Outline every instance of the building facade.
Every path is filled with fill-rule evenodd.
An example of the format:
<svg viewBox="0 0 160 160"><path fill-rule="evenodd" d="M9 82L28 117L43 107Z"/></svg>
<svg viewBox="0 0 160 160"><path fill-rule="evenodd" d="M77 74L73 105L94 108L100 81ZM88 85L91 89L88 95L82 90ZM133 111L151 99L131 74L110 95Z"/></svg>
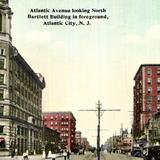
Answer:
<svg viewBox="0 0 160 160"><path fill-rule="evenodd" d="M60 153L61 143L60 133L54 130L47 127L44 127L44 135L45 151L47 153L49 153L50 150L52 153Z"/></svg>
<svg viewBox="0 0 160 160"><path fill-rule="evenodd" d="M82 136L81 138L82 133L80 131L76 131L76 144L80 146L81 146L81 140Z"/></svg>
<svg viewBox="0 0 160 160"><path fill-rule="evenodd" d="M145 128L146 137L144 138L146 138L146 142L150 145L156 145L158 144L159 146L160 142L160 112L159 112L153 116L148 122Z"/></svg>
<svg viewBox="0 0 160 160"><path fill-rule="evenodd" d="M7 0L0 1L0 140L1 138L0 144L1 150L8 152L8 153L14 149L19 153L17 154L22 154L26 149L30 152L40 152L41 148L42 132L42 90L45 86L44 78L40 74L36 74L27 63L19 53L17 49L12 45L11 30L11 22L12 12Z"/></svg>
<svg viewBox="0 0 160 160"><path fill-rule="evenodd" d="M86 137L82 137L81 140L81 144L82 148L83 148L88 151L90 148L91 147L87 138Z"/></svg>
<svg viewBox="0 0 160 160"><path fill-rule="evenodd" d="M160 110L160 64L144 64L140 66L134 78L135 83L134 88L134 105L133 110L134 114L133 121L133 136L135 137L139 137L143 135L145 126L150 118Z"/></svg>
<svg viewBox="0 0 160 160"><path fill-rule="evenodd" d="M62 142L67 149L72 151L74 150L76 141L75 140L76 123L76 120L72 112L44 112L43 115L43 120L44 126L45 126L54 130L57 130L61 135Z"/></svg>

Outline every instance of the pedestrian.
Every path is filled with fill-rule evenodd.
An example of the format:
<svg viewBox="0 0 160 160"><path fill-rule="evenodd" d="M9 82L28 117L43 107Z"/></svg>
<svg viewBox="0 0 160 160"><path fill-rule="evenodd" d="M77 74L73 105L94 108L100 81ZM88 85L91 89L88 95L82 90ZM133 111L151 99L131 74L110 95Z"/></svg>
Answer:
<svg viewBox="0 0 160 160"><path fill-rule="evenodd" d="M11 152L11 158L15 159L14 158L15 154L15 149L12 149Z"/></svg>
<svg viewBox="0 0 160 160"><path fill-rule="evenodd" d="M68 149L67 154L67 156L68 160L70 159L70 151Z"/></svg>
<svg viewBox="0 0 160 160"><path fill-rule="evenodd" d="M23 160L28 160L28 154L26 150L23 154Z"/></svg>
<svg viewBox="0 0 160 160"><path fill-rule="evenodd" d="M66 160L67 156L67 154L66 150L63 152L64 160Z"/></svg>
<svg viewBox="0 0 160 160"><path fill-rule="evenodd" d="M48 150L45 150L45 157L47 160L49 152Z"/></svg>

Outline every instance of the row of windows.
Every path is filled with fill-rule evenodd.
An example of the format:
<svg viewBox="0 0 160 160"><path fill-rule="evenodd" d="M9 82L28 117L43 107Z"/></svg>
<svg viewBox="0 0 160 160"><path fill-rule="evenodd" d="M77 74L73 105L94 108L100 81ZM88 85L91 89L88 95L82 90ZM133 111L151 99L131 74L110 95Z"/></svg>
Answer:
<svg viewBox="0 0 160 160"><path fill-rule="evenodd" d="M68 133L61 133L61 136L68 136Z"/></svg>
<svg viewBox="0 0 160 160"><path fill-rule="evenodd" d="M68 124L68 116L49 116L51 117L47 116L43 116L44 120L54 120L55 121L59 119L59 120L64 121L61 123L65 125Z"/></svg>
<svg viewBox="0 0 160 160"><path fill-rule="evenodd" d="M26 121L28 121L28 117L30 117L30 114L29 114L25 112L15 108L16 107L10 107L10 115L13 116L17 117ZM41 126L41 120L37 119L36 118L34 124L40 126Z"/></svg>
<svg viewBox="0 0 160 160"><path fill-rule="evenodd" d="M152 79L151 78L147 78L147 83L150 84L152 83ZM157 78L157 83L160 84L160 78Z"/></svg>
<svg viewBox="0 0 160 160"><path fill-rule="evenodd" d="M33 91L28 88L25 84L18 82L18 80L15 80L14 83L10 84L14 86L15 86L16 91L17 91L24 96L30 98L34 96L36 97L34 98L39 97L37 98L42 98L42 93L40 88L33 92Z"/></svg>
<svg viewBox="0 0 160 160"><path fill-rule="evenodd" d="M62 131L68 131L70 129L66 128L61 128Z"/></svg>
<svg viewBox="0 0 160 160"><path fill-rule="evenodd" d="M148 67L147 74L147 75L151 76L152 74L152 70L149 68ZM160 75L160 68L157 68L157 75Z"/></svg>
<svg viewBox="0 0 160 160"><path fill-rule="evenodd" d="M61 125L68 125L70 123L66 122L61 122Z"/></svg>
<svg viewBox="0 0 160 160"><path fill-rule="evenodd" d="M28 136L28 129L20 126L17 126L17 135Z"/></svg>
<svg viewBox="0 0 160 160"><path fill-rule="evenodd" d="M148 87L147 90L147 91L150 95L152 92L152 87ZM160 87L157 87L157 93L160 93Z"/></svg>
<svg viewBox="0 0 160 160"><path fill-rule="evenodd" d="M39 95L33 94L22 86L20 88L20 84L18 82L16 86L15 87L15 88L18 93L16 93L14 94L21 95L20 97L23 99L26 99L28 102L28 100L32 103L37 106L40 106L41 105L41 101L42 101L40 97L37 96ZM14 99L12 96L13 100L14 100ZM10 93L13 94L15 93Z"/></svg>
<svg viewBox="0 0 160 160"><path fill-rule="evenodd" d="M39 85L35 79L26 71L23 69L23 67L18 64L14 61L10 61L10 68L13 72L13 73L17 79L21 80L19 81L25 84L26 87L27 85L27 89L28 88L36 94L37 94L37 93L39 90Z"/></svg>
<svg viewBox="0 0 160 160"><path fill-rule="evenodd" d="M14 94L16 95L13 95L12 99L15 103L19 105L19 107L20 107L29 112L33 114L35 114L40 115L41 113L41 105L38 105L38 106L34 104L30 101L27 100L29 99L23 99L25 98L18 96L20 95Z"/></svg>
<svg viewBox="0 0 160 160"><path fill-rule="evenodd" d="M147 106L148 112L152 111L151 106L151 104L148 104ZM158 111L160 108L160 102L157 106ZM155 112L155 111L154 110L154 112Z"/></svg>
<svg viewBox="0 0 160 160"><path fill-rule="evenodd" d="M29 132L28 128L23 127L19 126L17 126L17 135L25 136L28 137L28 132ZM30 130L30 135L31 137L34 136L34 138L38 138L38 134L40 134L36 131Z"/></svg>
<svg viewBox="0 0 160 160"><path fill-rule="evenodd" d="M66 122L61 122L60 125L68 125L70 123ZM58 125L58 122L50 122L50 125ZM45 122L45 125L47 125L47 122Z"/></svg>

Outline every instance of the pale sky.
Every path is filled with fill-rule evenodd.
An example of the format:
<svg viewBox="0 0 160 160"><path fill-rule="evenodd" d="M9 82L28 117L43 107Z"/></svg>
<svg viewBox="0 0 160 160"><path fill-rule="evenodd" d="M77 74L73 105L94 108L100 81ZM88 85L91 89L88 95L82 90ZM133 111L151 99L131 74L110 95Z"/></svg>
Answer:
<svg viewBox="0 0 160 160"><path fill-rule="evenodd" d="M106 139L114 134L118 134L122 123L124 128L130 128L132 123L132 115L128 111L133 110L133 87L134 83L133 78L141 63L160 63L160 0L110 0L94 0L90 1L82 0L23 0L10 0L10 6L14 13L12 19L12 33L13 43L35 72L40 72L45 77L46 83L46 87L43 92L43 111L72 111L77 120L76 129L82 131L82 136L87 137L92 145L96 145L96 132L97 120L96 113L92 112L79 112L78 109L95 109L99 99L102 103L104 109L112 109L116 108L121 109L121 112L105 112L101 118L101 129L109 129L101 132L101 143L105 143ZM41 9L45 8L54 9L58 9L105 8L109 19L100 21L93 21L92 26L42 26L42 20L31 20L26 18L32 8L37 8Z"/></svg>

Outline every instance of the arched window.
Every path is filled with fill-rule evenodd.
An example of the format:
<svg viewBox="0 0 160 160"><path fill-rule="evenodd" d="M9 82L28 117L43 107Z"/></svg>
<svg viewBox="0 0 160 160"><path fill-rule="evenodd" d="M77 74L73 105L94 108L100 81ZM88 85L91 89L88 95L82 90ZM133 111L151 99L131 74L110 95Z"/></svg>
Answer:
<svg viewBox="0 0 160 160"><path fill-rule="evenodd" d="M2 14L0 14L0 33L2 30Z"/></svg>

